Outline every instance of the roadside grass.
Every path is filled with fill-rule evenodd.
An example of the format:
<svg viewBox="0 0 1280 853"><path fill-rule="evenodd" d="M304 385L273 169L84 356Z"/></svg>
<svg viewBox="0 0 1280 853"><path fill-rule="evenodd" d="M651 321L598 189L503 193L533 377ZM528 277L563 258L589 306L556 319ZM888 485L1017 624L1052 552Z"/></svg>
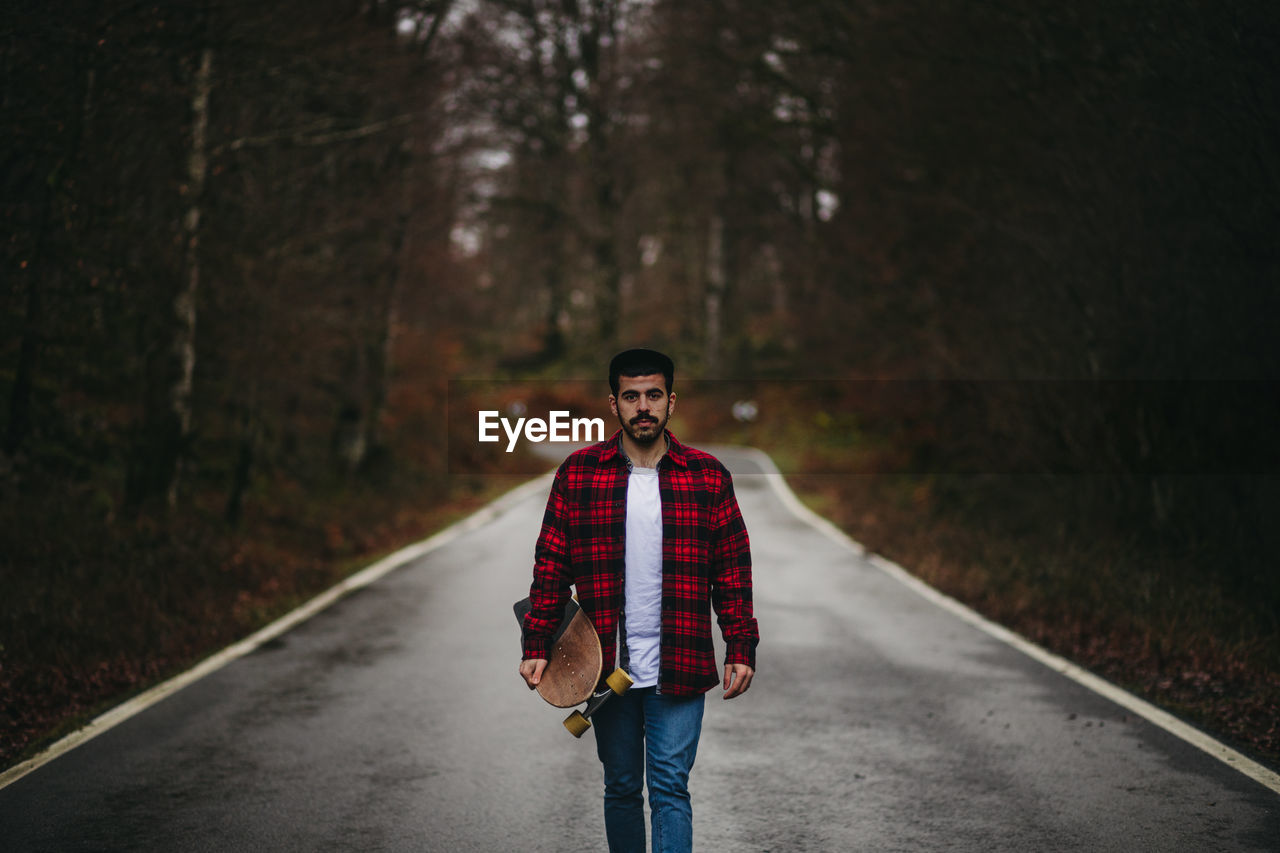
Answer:
<svg viewBox="0 0 1280 853"><path fill-rule="evenodd" d="M1198 725L1273 766L1280 765L1280 644L1267 599L1233 591L1211 575L1192 571L1212 561L1213 554L1161 554L1121 536L1104 537L1074 536L1060 529L1015 531L993 520L981 525L975 513L933 503L927 478L851 477L804 474L789 477L801 498L870 549L897 562L933 586L1022 635ZM1023 498L1026 508L1039 507L1048 519L1053 517L1053 495L1029 496L1030 483L990 483L984 488Z"/></svg>

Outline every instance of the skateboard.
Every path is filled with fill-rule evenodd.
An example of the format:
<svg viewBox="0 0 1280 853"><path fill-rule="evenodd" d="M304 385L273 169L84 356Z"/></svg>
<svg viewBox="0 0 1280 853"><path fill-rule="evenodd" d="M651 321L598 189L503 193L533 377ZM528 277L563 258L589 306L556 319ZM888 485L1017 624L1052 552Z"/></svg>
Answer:
<svg viewBox="0 0 1280 853"><path fill-rule="evenodd" d="M614 695L621 695L634 684L625 670L617 667L605 680L605 687L597 689L603 666L602 653L599 638L587 615L581 610L576 601L571 599L565 607L565 616L552 639L550 656L536 690L551 705L561 708L570 708L585 702L584 709L573 711L564 721L565 728L579 739L591 726L590 717ZM530 599L526 598L514 605L515 615L523 631L524 617L531 609Z"/></svg>

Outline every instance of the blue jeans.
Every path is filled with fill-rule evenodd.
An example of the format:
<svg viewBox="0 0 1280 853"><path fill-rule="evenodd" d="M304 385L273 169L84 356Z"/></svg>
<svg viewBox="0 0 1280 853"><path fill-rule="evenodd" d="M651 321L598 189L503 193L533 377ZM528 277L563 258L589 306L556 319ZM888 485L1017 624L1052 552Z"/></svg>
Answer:
<svg viewBox="0 0 1280 853"><path fill-rule="evenodd" d="M643 787L647 773L654 853L672 853L692 850L692 811L688 785L689 774L695 760L705 705L704 696L677 698L657 694L654 687L634 689L612 699L593 715L598 755L604 767L604 815L610 853L644 853Z"/></svg>

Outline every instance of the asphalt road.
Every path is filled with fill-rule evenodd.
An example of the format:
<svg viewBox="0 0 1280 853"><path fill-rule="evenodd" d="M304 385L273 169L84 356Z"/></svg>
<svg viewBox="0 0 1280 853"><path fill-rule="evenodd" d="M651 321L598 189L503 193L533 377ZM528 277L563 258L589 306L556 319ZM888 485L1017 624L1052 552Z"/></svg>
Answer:
<svg viewBox="0 0 1280 853"><path fill-rule="evenodd" d="M510 605L525 594L545 493L527 500L346 599L273 641L0 791L0 851L596 851L604 849L600 773L591 734L576 742L561 727L562 712L545 704L518 679L518 631ZM787 511L749 457L725 450L752 540L762 644L752 691L731 703L709 698L700 753L691 779L697 849L709 851L1280 851L1280 796L931 603Z"/></svg>

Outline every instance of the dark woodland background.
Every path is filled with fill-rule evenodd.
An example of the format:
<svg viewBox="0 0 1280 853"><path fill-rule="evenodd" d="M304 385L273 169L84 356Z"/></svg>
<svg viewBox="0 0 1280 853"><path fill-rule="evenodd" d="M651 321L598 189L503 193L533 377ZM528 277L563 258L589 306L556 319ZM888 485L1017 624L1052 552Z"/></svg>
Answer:
<svg viewBox="0 0 1280 853"><path fill-rule="evenodd" d="M1276 569L1280 255L1280 7L1269 0L1112 0L996 2L536 0L80 2L6 3L0 14L0 328L0 757L10 762L95 710L236 638L381 552L419 537L513 483L504 459L466 458L467 434L449 435L450 378L537 380L538 395L598 415L600 405L547 380L596 378L612 351L638 342L670 350L692 385L681 412L682 439L749 442L767 448L810 501L864 542L990 615L1273 762L1280 756L1280 575ZM750 396L761 406L755 423L735 422L727 404Z"/></svg>

